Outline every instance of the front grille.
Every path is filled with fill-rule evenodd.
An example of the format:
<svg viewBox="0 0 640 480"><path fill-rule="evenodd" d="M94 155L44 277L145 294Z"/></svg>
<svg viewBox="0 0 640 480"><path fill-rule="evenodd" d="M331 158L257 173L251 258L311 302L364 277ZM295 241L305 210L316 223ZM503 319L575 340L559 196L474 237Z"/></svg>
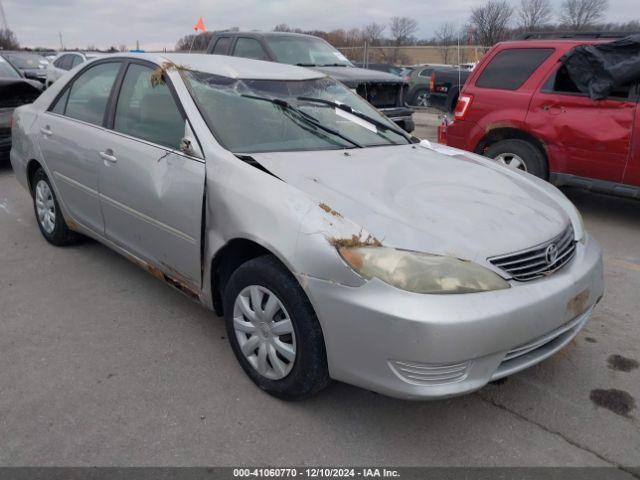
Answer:
<svg viewBox="0 0 640 480"><path fill-rule="evenodd" d="M356 89L357 93L377 108L388 108L397 106L401 84L361 84Z"/></svg>
<svg viewBox="0 0 640 480"><path fill-rule="evenodd" d="M467 375L469 367L469 362L464 362L452 364L428 364L394 360L389 362L392 369L398 376L408 383L419 385L428 386L438 385L452 383L463 380Z"/></svg>
<svg viewBox="0 0 640 480"><path fill-rule="evenodd" d="M540 245L521 251L501 256L491 257L488 261L508 274L518 281L528 281L549 275L566 265L574 256L576 249L576 245L573 228L570 224L565 231L555 238Z"/></svg>

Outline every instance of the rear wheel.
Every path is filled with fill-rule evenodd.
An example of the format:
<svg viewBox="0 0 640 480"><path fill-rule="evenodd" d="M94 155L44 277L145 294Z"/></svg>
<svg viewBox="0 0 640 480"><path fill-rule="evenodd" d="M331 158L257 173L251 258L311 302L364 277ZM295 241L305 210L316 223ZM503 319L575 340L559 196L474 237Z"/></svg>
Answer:
<svg viewBox="0 0 640 480"><path fill-rule="evenodd" d="M79 240L80 236L76 233L70 230L67 225L61 211L53 189L47 176L42 168L38 168L31 180L34 209L39 229L46 240L50 243L57 246L65 246L75 243Z"/></svg>
<svg viewBox="0 0 640 480"><path fill-rule="evenodd" d="M548 179L548 168L546 160L541 151L533 144L527 141L518 139L510 139L497 142L489 147L485 152L485 156L489 157L510 168L525 171L541 178Z"/></svg>
<svg viewBox="0 0 640 480"><path fill-rule="evenodd" d="M310 396L324 388L330 382L323 336L316 314L304 292L289 271L274 256L266 255L251 260L240 266L231 276L224 292L224 313L227 332L232 348L243 369L256 385L270 394L283 399L296 400Z"/></svg>
<svg viewBox="0 0 640 480"><path fill-rule="evenodd" d="M416 106L425 107L430 106L430 93L428 89L418 89L412 99L412 105Z"/></svg>

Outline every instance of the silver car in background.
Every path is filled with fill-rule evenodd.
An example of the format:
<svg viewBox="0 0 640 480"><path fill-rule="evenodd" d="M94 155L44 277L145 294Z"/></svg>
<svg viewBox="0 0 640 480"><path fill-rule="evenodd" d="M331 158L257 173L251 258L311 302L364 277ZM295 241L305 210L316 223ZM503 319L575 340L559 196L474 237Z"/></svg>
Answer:
<svg viewBox="0 0 640 480"><path fill-rule="evenodd" d="M89 52L61 52L52 59L51 59L46 67L45 79L45 86L48 87L72 69L81 64L104 55L99 53Z"/></svg>
<svg viewBox="0 0 640 480"><path fill-rule="evenodd" d="M225 318L229 341L243 369L260 388L283 399L303 398L318 391L335 379L397 397L419 399L460 395L542 361L566 345L585 324L603 293L601 249L585 231L579 212L556 188L530 175L503 167L486 158L411 138L348 88L320 73L289 65L212 55L137 54L105 57L88 63L45 92L34 104L16 110L11 159L17 179L31 192L39 230L53 245L69 245L83 234L102 242Z"/></svg>

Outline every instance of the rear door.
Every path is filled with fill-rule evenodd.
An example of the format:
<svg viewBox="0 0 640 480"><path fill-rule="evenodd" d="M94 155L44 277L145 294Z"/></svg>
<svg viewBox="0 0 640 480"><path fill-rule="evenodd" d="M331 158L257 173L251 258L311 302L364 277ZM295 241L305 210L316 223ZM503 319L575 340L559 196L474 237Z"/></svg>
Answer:
<svg viewBox="0 0 640 480"><path fill-rule="evenodd" d="M108 238L134 255L156 266L171 277L197 289L201 287L201 236L205 173L204 160L183 154L178 150L187 125L185 116L172 86L168 83L154 84L151 80L155 65L133 60L128 65L110 113L109 125L113 130L108 140L101 145L100 184L100 199L105 222L105 233Z"/></svg>
<svg viewBox="0 0 640 480"><path fill-rule="evenodd" d="M120 61L109 61L93 65L81 72L60 94L48 111L37 117L39 144L47 167L61 199L74 220L102 235L104 226L98 198L98 173L101 160L98 152L109 134L103 126L106 118L107 107L111 93L122 65Z"/></svg>
<svg viewBox="0 0 640 480"><path fill-rule="evenodd" d="M585 177L621 183L630 153L631 141L631 133L636 113L636 107L631 86L624 86L613 92L609 98L602 100L593 100L586 94L581 93L569 77L565 67L559 66L550 76L539 91L533 97L527 117L527 122L533 133L543 140L555 160L554 171Z"/></svg>

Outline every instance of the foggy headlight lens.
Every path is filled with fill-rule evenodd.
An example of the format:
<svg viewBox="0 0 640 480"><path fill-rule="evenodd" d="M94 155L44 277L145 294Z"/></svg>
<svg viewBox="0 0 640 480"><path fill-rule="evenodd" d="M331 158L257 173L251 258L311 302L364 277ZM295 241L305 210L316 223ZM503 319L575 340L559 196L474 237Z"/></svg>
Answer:
<svg viewBox="0 0 640 480"><path fill-rule="evenodd" d="M348 248L344 247L339 249L340 255L353 269L366 279L377 278L393 286L406 291L425 294L457 294L490 291L510 288L510 284L492 271L474 263L452 257L413 252L384 247L366 247Z"/></svg>

